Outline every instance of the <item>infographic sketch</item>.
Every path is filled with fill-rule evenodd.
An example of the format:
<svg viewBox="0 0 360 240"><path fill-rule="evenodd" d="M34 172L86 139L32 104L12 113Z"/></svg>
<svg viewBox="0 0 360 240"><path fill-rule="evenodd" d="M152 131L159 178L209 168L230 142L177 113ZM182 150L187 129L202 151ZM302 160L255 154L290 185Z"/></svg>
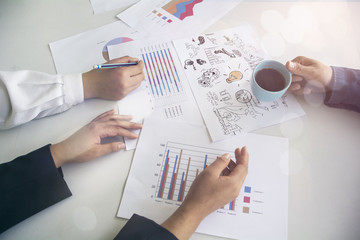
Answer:
<svg viewBox="0 0 360 240"><path fill-rule="evenodd" d="M266 54L262 49L260 44L252 28L248 26L236 28L174 41L175 46L180 59L184 64L184 69L205 122L213 141L217 141L231 136L236 135L285 121L295 117L304 115L303 111L292 95L286 95L274 102L261 102L253 95L250 85L253 71L257 64L267 58ZM287 114L290 112L296 114Z"/></svg>

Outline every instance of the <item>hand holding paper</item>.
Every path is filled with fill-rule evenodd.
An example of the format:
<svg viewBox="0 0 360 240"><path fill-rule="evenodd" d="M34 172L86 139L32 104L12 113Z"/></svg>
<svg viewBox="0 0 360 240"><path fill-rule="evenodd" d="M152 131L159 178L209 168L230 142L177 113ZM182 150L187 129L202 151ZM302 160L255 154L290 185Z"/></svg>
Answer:
<svg viewBox="0 0 360 240"><path fill-rule="evenodd" d="M114 114L114 110L111 110L100 115L67 139L59 143L50 146L50 148L56 167L59 167L68 162L84 162L92 160L96 158L112 152L118 151L125 148L124 142L113 142L105 144L101 144L101 140L107 137L121 136L131 138L138 138L137 134L131 132L130 129L138 129L143 128L141 124L130 122L132 117Z"/></svg>

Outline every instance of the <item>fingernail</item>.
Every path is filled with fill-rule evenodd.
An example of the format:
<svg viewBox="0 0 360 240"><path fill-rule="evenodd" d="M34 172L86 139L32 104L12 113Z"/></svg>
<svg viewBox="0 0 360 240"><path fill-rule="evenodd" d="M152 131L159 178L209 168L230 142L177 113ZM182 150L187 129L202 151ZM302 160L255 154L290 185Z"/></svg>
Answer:
<svg viewBox="0 0 360 240"><path fill-rule="evenodd" d="M230 155L227 153L223 155L224 158L228 160L229 158L230 160Z"/></svg>
<svg viewBox="0 0 360 240"><path fill-rule="evenodd" d="M118 144L118 148L119 150L124 148L125 146L125 144L121 142L119 143Z"/></svg>
<svg viewBox="0 0 360 240"><path fill-rule="evenodd" d="M289 68L291 68L291 69L295 68L296 65L297 64L291 61L289 63Z"/></svg>
<svg viewBox="0 0 360 240"><path fill-rule="evenodd" d="M140 135L134 133L132 134L133 138L138 138L139 136Z"/></svg>

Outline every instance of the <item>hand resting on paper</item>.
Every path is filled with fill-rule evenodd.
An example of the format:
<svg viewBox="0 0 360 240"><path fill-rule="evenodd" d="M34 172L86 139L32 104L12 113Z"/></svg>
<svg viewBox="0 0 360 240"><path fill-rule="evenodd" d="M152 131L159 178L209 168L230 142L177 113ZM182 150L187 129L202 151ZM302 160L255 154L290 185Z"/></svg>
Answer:
<svg viewBox="0 0 360 240"><path fill-rule="evenodd" d="M131 138L137 138L138 136L129 130L136 129L141 129L143 125L129 121L133 118L131 116L127 116L114 114L114 110L111 110L100 115L93 120L91 122L80 129L70 137L59 143L51 145L50 150L57 168L68 162L86 162L109 153L118 151L125 148L125 144L122 142L114 142L103 144L101 144L101 139L108 137L121 136Z"/></svg>
<svg viewBox="0 0 360 240"><path fill-rule="evenodd" d="M109 69L95 69L88 72L82 74L83 81L84 95L84 99L95 98L100 98L110 100L119 100L123 98L130 92L140 86L141 82L144 80L145 76L143 71L144 65L143 61L140 61L136 58L127 56L115 59L114 59L106 63L108 64L113 63L123 63L139 61L137 65L132 66L120 67Z"/></svg>
<svg viewBox="0 0 360 240"><path fill-rule="evenodd" d="M313 92L330 91L331 89L331 83L333 72L332 68L316 60L301 56L299 56L288 62L286 64L287 69L292 73L292 83L289 90L297 94L309 94Z"/></svg>
<svg viewBox="0 0 360 240"><path fill-rule="evenodd" d="M181 206L161 225L172 233L179 239L188 239L193 234L200 223L204 218L214 211L222 207L231 201L233 201L239 194L242 185L246 177L248 170L248 163L249 155L246 147L241 148L243 149L238 148L235 150L236 162L237 165L231 173L227 176L221 176L221 174L230 161L230 154L225 154L220 157L209 166L202 172L198 176L193 182L185 199Z"/></svg>

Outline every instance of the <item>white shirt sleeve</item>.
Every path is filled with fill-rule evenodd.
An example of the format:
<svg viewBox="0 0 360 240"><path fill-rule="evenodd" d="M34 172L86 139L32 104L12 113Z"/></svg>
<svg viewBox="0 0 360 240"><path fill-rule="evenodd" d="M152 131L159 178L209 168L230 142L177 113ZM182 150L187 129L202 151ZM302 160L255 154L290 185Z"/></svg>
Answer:
<svg viewBox="0 0 360 240"><path fill-rule="evenodd" d="M84 101L82 74L64 75L52 75L44 73L24 70L25 71L6 72L0 71L0 129L6 129L11 128L35 119L59 113L67 110L77 104Z"/></svg>

